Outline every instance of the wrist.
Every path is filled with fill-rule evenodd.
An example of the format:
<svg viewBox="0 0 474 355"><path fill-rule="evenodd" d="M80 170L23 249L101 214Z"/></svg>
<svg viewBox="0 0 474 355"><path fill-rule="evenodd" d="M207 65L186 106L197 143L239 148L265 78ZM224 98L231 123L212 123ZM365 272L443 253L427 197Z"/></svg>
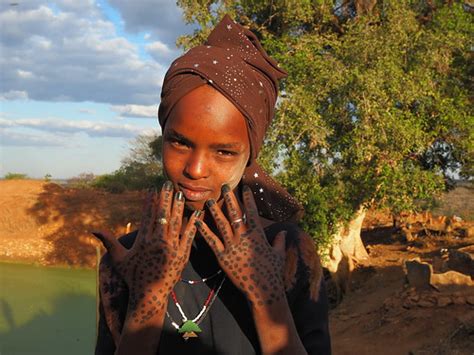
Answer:
<svg viewBox="0 0 474 355"><path fill-rule="evenodd" d="M154 310L151 308L147 309L146 305L151 306L147 303L138 303L138 308L135 310L127 310L127 314L122 331L120 341L116 353L118 355L136 353L144 355L149 355L156 354L156 350L158 347L163 326L166 309L165 307L161 307Z"/></svg>
<svg viewBox="0 0 474 355"><path fill-rule="evenodd" d="M285 293L278 300L274 301L255 302L251 302L251 310L254 318L267 318L276 323L280 322L282 320L287 319L287 315L291 315Z"/></svg>
<svg viewBox="0 0 474 355"><path fill-rule="evenodd" d="M161 326L166 312L166 308L169 296L168 292L160 292L161 289L149 288L144 295L144 293L129 297L127 312L124 326L126 326L132 329L138 329L146 327L152 327L155 325Z"/></svg>
<svg viewBox="0 0 474 355"><path fill-rule="evenodd" d="M293 318L287 301L286 296L279 300L269 305L257 306L252 306L252 312L260 343L262 349L262 353L267 354L306 354L296 329Z"/></svg>

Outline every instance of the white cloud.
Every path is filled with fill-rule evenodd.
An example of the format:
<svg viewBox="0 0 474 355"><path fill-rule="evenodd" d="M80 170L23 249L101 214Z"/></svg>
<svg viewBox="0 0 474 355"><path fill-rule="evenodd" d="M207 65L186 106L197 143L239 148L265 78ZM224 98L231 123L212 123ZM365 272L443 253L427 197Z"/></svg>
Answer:
<svg viewBox="0 0 474 355"><path fill-rule="evenodd" d="M4 147L9 146L34 147L59 147L68 145L68 140L63 138L51 135L37 134L33 134L21 132L8 131L5 129L0 129L0 141Z"/></svg>
<svg viewBox="0 0 474 355"><path fill-rule="evenodd" d="M18 78L19 76L22 79L30 79L34 78L35 75L32 72L19 69L17 71Z"/></svg>
<svg viewBox="0 0 474 355"><path fill-rule="evenodd" d="M173 59L179 56L181 52L180 51L175 49L171 49L169 46L164 43L159 41L156 41L149 44L145 47L147 52L158 62L163 60L165 58Z"/></svg>
<svg viewBox="0 0 474 355"><path fill-rule="evenodd" d="M83 114L92 115L96 114L96 111L92 109L84 108L82 108L78 110L79 112Z"/></svg>
<svg viewBox="0 0 474 355"><path fill-rule="evenodd" d="M11 91L1 93L0 96L0 101L9 100L24 100L28 99L28 94L26 91L14 90L9 90Z"/></svg>
<svg viewBox="0 0 474 355"><path fill-rule="evenodd" d="M170 46L174 47L177 37L183 34L192 32L192 27L185 25L182 19L182 10L176 5L176 1L166 0L138 0L134 1L126 0L107 0L110 4L119 10L125 23L125 27L128 31L138 33L144 31L151 33L153 37Z"/></svg>
<svg viewBox="0 0 474 355"><path fill-rule="evenodd" d="M60 137L79 133L83 133L91 137L104 137L127 138L132 138L140 134L152 134L156 130L149 128L141 127L129 124L120 124L107 122L82 120L78 121L59 119L25 119L9 120L0 118L0 127L9 128L4 133L15 133L14 128L27 128L46 132L54 134Z"/></svg>
<svg viewBox="0 0 474 355"><path fill-rule="evenodd" d="M141 105L116 105L111 107L113 111L118 113L120 117L132 117L153 118L157 118L158 105L147 106Z"/></svg>
<svg viewBox="0 0 474 355"><path fill-rule="evenodd" d="M21 1L21 6L10 7L0 13L0 23L2 23L2 34L0 40L0 66L2 70L2 85L0 91L0 96L7 100L12 99L13 93L21 93L24 98L43 101L87 101L123 105L128 104L149 105L159 101L159 91L166 67L155 61L140 58L138 46L125 38L117 35L114 24L104 19L92 0L83 1L69 0L56 0L51 8L47 6L50 2L44 1Z"/></svg>

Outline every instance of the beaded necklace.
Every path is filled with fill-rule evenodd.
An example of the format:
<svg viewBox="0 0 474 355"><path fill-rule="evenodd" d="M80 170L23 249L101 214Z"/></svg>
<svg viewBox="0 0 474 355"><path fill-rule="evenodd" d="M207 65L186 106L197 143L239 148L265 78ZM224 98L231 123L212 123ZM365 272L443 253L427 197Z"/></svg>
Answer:
<svg viewBox="0 0 474 355"><path fill-rule="evenodd" d="M211 289L207 297L201 310L196 317L191 320L188 319L178 301L174 289L171 293L171 295L176 307L181 315L182 319L182 323L181 326L177 324L171 316L167 310L166 314L170 321L172 325L185 340L187 340L192 337L198 337L197 333L201 332L199 325L203 320L206 316L215 300L224 282L226 277L224 276L220 282L217 288L215 287ZM215 277L216 275L211 276Z"/></svg>
<svg viewBox="0 0 474 355"><path fill-rule="evenodd" d="M216 273L208 277L202 279L196 280L189 280L181 278L181 281L188 284L193 285L199 283L203 283L208 281L214 278L222 273L222 270L218 270Z"/></svg>

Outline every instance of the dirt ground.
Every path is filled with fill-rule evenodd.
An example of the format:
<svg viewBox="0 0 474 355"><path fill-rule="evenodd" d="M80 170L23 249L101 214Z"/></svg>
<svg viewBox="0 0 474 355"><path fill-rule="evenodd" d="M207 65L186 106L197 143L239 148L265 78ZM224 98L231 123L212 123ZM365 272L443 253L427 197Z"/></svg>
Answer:
<svg viewBox="0 0 474 355"><path fill-rule="evenodd" d="M404 268L405 261L417 257L434 265L436 269L446 251L474 244L473 239L456 235L431 235L409 242L393 227L391 218L384 213L373 213L368 215L364 224L363 240L371 259L358 266L352 277L349 291L338 306L334 303L329 316L334 354L470 354L474 354L474 292L473 288L458 292L441 292L434 289L417 290L407 284ZM106 227L117 235L124 233L127 223L132 223L132 229L137 227L144 194L135 192L116 194L84 189L70 189L56 184L30 180L0 181L0 260L36 263L47 265L95 266L97 258L96 249L97 243L90 235L90 231ZM464 208L472 199L472 191L466 190L460 198L465 199ZM472 211L467 211L467 215L472 216Z"/></svg>

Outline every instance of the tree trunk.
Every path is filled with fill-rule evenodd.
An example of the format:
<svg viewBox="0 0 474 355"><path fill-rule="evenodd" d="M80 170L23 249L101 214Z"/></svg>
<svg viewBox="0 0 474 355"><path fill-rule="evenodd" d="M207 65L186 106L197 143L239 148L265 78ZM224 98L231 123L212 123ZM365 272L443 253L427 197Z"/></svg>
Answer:
<svg viewBox="0 0 474 355"><path fill-rule="evenodd" d="M343 294L347 292L350 282L350 277L356 263L360 263L369 259L369 256L361 240L361 230L363 221L366 215L366 209L361 207L356 213L351 221L345 227L341 227L335 235L329 251L329 258L324 266L329 270L336 289L336 296L338 303L342 298Z"/></svg>

